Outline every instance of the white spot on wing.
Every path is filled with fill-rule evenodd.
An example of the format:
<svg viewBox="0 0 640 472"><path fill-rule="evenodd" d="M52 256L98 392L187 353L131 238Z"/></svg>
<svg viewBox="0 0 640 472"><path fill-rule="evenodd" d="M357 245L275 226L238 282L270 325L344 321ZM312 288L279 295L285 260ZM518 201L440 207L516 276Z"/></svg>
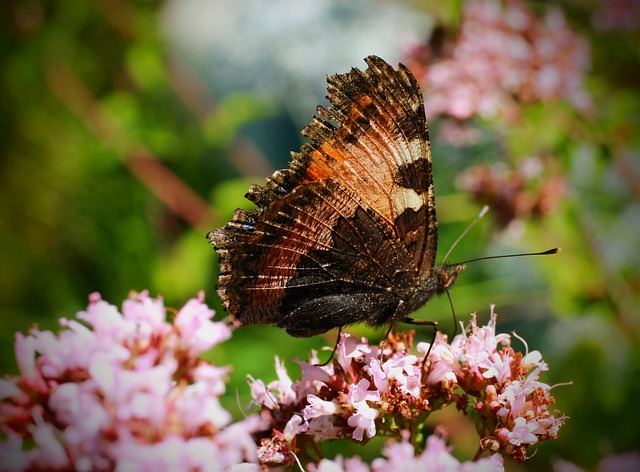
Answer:
<svg viewBox="0 0 640 472"><path fill-rule="evenodd" d="M396 216L400 215L405 209L410 208L416 211L422 207L424 203L424 198L413 189L401 187L396 187L393 192L394 198L394 212Z"/></svg>

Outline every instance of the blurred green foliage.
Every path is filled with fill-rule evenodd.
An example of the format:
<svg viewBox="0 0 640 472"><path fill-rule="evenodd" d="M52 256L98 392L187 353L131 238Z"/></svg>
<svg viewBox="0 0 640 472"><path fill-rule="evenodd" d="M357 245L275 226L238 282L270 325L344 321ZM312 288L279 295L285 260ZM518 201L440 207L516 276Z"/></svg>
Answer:
<svg viewBox="0 0 640 472"><path fill-rule="evenodd" d="M298 148L292 121L283 105L262 91L245 91L217 96L208 90L206 80L166 43L160 28L163 1L46 1L6 2L2 5L0 115L0 228L2 268L0 275L0 365L3 373L15 369L12 352L13 332L27 330L34 322L47 329L56 328L58 317L69 317L86 306L88 294L97 291L114 304L124 299L129 291L148 289L152 295L163 294L168 306L178 307L200 290L206 290L208 303L223 316L215 290L216 258L204 237L207 231L226 223L237 206L247 206L242 197L251 181L258 181L287 160L286 151ZM590 40L593 66L586 83L596 105L593 116L579 117L568 106L527 105L518 125L505 126L487 120L477 124L484 138L472 147L458 149L438 142L439 123L431 123L441 251L450 246L481 207L455 187L456 175L468 166L498 161L515 163L536 152L549 156L556 174L564 177L567 191L551 213L538 220L523 220L519 232L503 232L486 217L456 249L451 259L460 260L484 255L562 246L560 256L483 262L471 265L452 292L457 315L464 320L473 310L486 317L491 302L498 306L500 331L515 329L529 342L529 349L540 349L551 368L547 383L574 382L555 389L559 409L571 417L555 442L545 445L523 469L546 470L550 459L561 457L591 468L605 455L636 449L640 443L639 415L633 405L640 394L639 304L640 300L640 169L638 31L600 33L591 29L588 13L574 2L566 2L565 11L573 27ZM237 330L232 339L210 354L216 362L234 366L225 405L237 418L250 399L244 376L273 379L273 356L289 359L334 343L334 333L306 340L289 338L282 330L261 326ZM430 302L417 316L439 320L447 333L453 328L447 299ZM378 339L384 334L358 326L352 330ZM377 454L352 447L353 454ZM454 24L455 12L444 15Z"/></svg>

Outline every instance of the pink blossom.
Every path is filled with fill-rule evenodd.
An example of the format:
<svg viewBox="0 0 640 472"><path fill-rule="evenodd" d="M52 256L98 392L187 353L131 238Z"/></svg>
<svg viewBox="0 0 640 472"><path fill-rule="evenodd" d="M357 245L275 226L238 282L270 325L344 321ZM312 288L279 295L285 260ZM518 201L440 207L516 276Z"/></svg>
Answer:
<svg viewBox="0 0 640 472"><path fill-rule="evenodd" d="M308 428L305 434L312 436L315 441L320 442L326 440L339 438L347 435L343 423L341 426L340 416L335 415L331 416L327 415L324 415L309 419Z"/></svg>
<svg viewBox="0 0 640 472"><path fill-rule="evenodd" d="M240 421L230 424L216 434L214 438L214 442L219 450L219 462L233 466L244 462L245 461L253 463L257 462L257 450L255 442L249 433L260 431L266 426L261 418L257 416L249 416Z"/></svg>
<svg viewBox="0 0 640 472"><path fill-rule="evenodd" d="M23 451L23 441L19 434L9 430L4 441L0 443L0 450L2 453L2 470L6 472L20 472L27 469L34 459L38 451Z"/></svg>
<svg viewBox="0 0 640 472"><path fill-rule="evenodd" d="M468 330L450 342L439 332L425 364L423 357L429 346L421 342L417 355L411 353L413 331L392 333L383 348L345 334L341 336L335 360L326 366L311 365L318 356L312 351L309 362L295 361L303 377L293 381L284 363L275 357L276 379L268 383L249 377L253 405L259 412L231 425L231 416L220 404L229 368L214 366L196 356L203 350L229 337L228 327L210 320L213 314L204 304L202 293L180 310L174 324L167 323L160 299L151 299L146 292L131 297L121 315L95 293L82 316L87 325L63 318L60 334L33 329L27 337L16 336L16 350L22 354L20 376L6 376L0 383L0 455L8 457L7 470L65 468L80 470L256 470L256 465L290 467L302 460L308 465L310 450L317 457L317 442L344 437L360 442L381 434L391 438L383 457L373 462L372 470L423 469L435 464L448 470L489 470L502 468L500 456L491 456L469 464L455 460L440 435L429 438L425 449L411 442L417 420L422 423L432 410L454 403L459 409L474 412L486 435L479 440L479 448L525 460L529 445L556 438L567 417L551 414L551 388L537 378L547 367L537 350L521 356L511 346L511 335L497 333L495 312L486 326L479 326L474 315ZM310 470L370 470L359 458L339 459L308 466Z"/></svg>
<svg viewBox="0 0 640 472"><path fill-rule="evenodd" d="M164 304L161 298L154 299L149 296L148 291L143 291L136 297L129 298L123 302L122 315L123 321L132 321L135 325L140 335L140 328L144 329L143 337L151 333L155 333L159 334L169 328L165 323L166 314ZM187 306L194 301L192 300L187 303Z"/></svg>
<svg viewBox="0 0 640 472"><path fill-rule="evenodd" d="M283 431L283 437L287 442L292 442L298 434L306 431L308 426L302 416L298 415L294 415L287 423Z"/></svg>
<svg viewBox="0 0 640 472"><path fill-rule="evenodd" d="M503 417L508 414L514 419L520 415L524 406L527 397L531 392L524 389L523 390L522 383L517 380L512 382L502 390L502 391L497 397L497 401L493 402L493 407L502 406L497 412L498 416Z"/></svg>
<svg viewBox="0 0 640 472"><path fill-rule="evenodd" d="M388 380L394 379L402 391L415 397L419 397L422 383L421 374L421 367L416 355L407 354L402 356L396 355L389 359L384 365L383 369Z"/></svg>
<svg viewBox="0 0 640 472"><path fill-rule="evenodd" d="M210 349L215 345L229 338L231 334L229 327L220 323L215 323L210 320L215 313L204 304L204 293L200 292L197 299L190 300L179 312L175 319L174 324L179 330L182 345L188 346L192 355L196 356Z"/></svg>
<svg viewBox="0 0 640 472"><path fill-rule="evenodd" d="M388 393L388 380L386 372L383 369L381 363L378 359L373 359L370 364L369 368L369 372L372 378L375 388L382 394Z"/></svg>
<svg viewBox="0 0 640 472"><path fill-rule="evenodd" d="M20 333L16 333L15 338L15 355L22 381L32 389L40 393L45 392L49 389L44 380L40 371L36 367L36 339L32 336L25 336Z"/></svg>
<svg viewBox="0 0 640 472"><path fill-rule="evenodd" d="M360 360L371 354L372 348L366 344L362 343L358 343L356 339L351 337L346 333L341 333L341 343L339 343L337 353L338 357L338 361L344 371L349 373L352 360Z"/></svg>
<svg viewBox="0 0 640 472"><path fill-rule="evenodd" d="M253 379L250 375L247 380L249 380L250 392L253 399L253 402L249 404L249 409L255 405L263 406L269 409L276 409L278 404L277 400L271 392L267 388L263 381L260 379Z"/></svg>
<svg viewBox="0 0 640 472"><path fill-rule="evenodd" d="M371 385L370 381L366 379L362 379L356 384L349 385L347 394L347 398L350 403L354 404L365 401L378 401L380 398L380 394L375 390L369 390L369 386Z"/></svg>
<svg viewBox="0 0 640 472"><path fill-rule="evenodd" d="M221 460L220 450L207 438L197 438L186 439L176 435L165 437L163 441L153 444L139 444L129 441L115 445L113 452L119 459L116 470L127 471L132 470L141 471L174 470L198 470L215 472L222 471L226 468Z"/></svg>
<svg viewBox="0 0 640 472"><path fill-rule="evenodd" d="M339 404L331 401L326 401L313 394L309 394L307 397L308 404L303 411L304 418L309 419L327 415L334 415L341 412L342 410Z"/></svg>
<svg viewBox="0 0 640 472"><path fill-rule="evenodd" d="M88 383L81 384L68 382L61 385L53 391L49 399L49 407L56 413L56 420L63 424L69 425L65 431L65 435L69 441L75 442L82 441L93 441L103 428L108 428L111 420L110 413L105 406L96 388Z"/></svg>
<svg viewBox="0 0 640 472"><path fill-rule="evenodd" d="M185 432L190 434L197 435L199 429L208 425L212 426L219 430L231 422L231 415L221 405L218 397L212 395L208 388L207 384L198 382L184 387L175 398L172 408L174 414L183 419Z"/></svg>
<svg viewBox="0 0 640 472"><path fill-rule="evenodd" d="M509 443L519 446L524 443L529 444L533 444L537 442L537 437L533 433L538 427L536 420L527 421L524 417L517 417L514 422L514 426L512 431L508 433Z"/></svg>
<svg viewBox="0 0 640 472"><path fill-rule="evenodd" d="M250 433L266 426L258 416L230 426L231 416L220 404L219 398L225 391L225 378L229 368L214 366L196 357L205 349L227 338L230 330L225 325L210 320L213 314L203 303L203 295L189 302L178 314L179 323L172 325L166 321L166 311L161 299L152 299L144 292L132 295L123 305L123 314L93 293L87 310L77 315L86 325L74 320L61 319L62 330L58 334L32 329L28 336L16 335L16 349L20 370L20 376L7 376L0 382L0 432L4 439L0 441L0 454L3 458L3 470L42 469L108 470L222 470L242 462L255 462L257 448ZM5 465L4 457L9 457L10 464Z"/></svg>
<svg viewBox="0 0 640 472"><path fill-rule="evenodd" d="M287 372L285 365L281 362L279 358L276 358L276 371L279 379L269 384L269 388L279 391L281 398L285 401L292 402L297 399L297 393L292 389L293 383Z"/></svg>
<svg viewBox="0 0 640 472"><path fill-rule="evenodd" d="M378 347L342 334L337 349L338 355L332 364L320 367L297 361L302 375L302 380L293 381L278 358L275 363L278 379L265 386L261 380L251 379L253 403L260 407L260 416L270 424L263 434L260 456L263 463L289 465L294 464L293 447L297 450L295 458L303 453L309 440L317 441L347 437L359 442L378 434L403 439L405 444L387 456L399 463L402 450L409 464L416 466L422 458L405 439L416 419L423 420L432 410L455 402L459 409L474 410L487 434L478 443L482 449L513 456L518 462L527 459L527 445L554 438L567 418L553 415L548 410L554 399L549 394L550 387L538 381L538 376L545 365L538 353L517 354L511 346L511 335L496 332L496 315L492 308L491 318L486 326L479 326L474 315L467 331L455 337L449 345L446 336L438 333L429 358L423 368L423 358L410 353L413 332L397 333L389 337L382 353ZM494 459L480 465L456 464L453 470L490 470L499 463ZM441 462L455 461L447 450L436 448L443 443L435 443L429 454L440 455ZM341 467L347 463L322 462L322 468ZM424 355L430 347L425 343L420 343L417 350ZM292 418L297 434L295 438L284 432L290 430Z"/></svg>
<svg viewBox="0 0 640 472"><path fill-rule="evenodd" d="M371 472L380 472L392 470L404 471L417 470L427 470L473 472L495 472L504 470L502 456L494 455L480 459L474 462L461 462L451 455L450 448L446 446L445 440L440 435L436 434L429 437L424 451L418 453L410 442L402 441L388 444L383 451L385 457L376 459L372 463ZM333 468L326 468L321 470L338 471L356 471L366 470L363 465L358 468L353 468L345 461L341 460L333 462Z"/></svg>
<svg viewBox="0 0 640 472"><path fill-rule="evenodd" d="M70 466L69 460L63 446L58 439L55 428L51 425L45 422L40 414L34 415L35 424L29 426L28 429L32 436L34 442L37 447L38 454L33 459L33 464L37 467L56 469L62 469Z"/></svg>
<svg viewBox="0 0 640 472"><path fill-rule="evenodd" d="M435 342L430 353L429 368L425 383L430 386L434 386L441 383L445 386L454 384L456 381L456 370L459 369L458 353L454 353L452 346L447 343L447 336L438 331ZM425 355L429 350L430 345L426 343L418 343L417 349L421 354Z"/></svg>
<svg viewBox="0 0 640 472"><path fill-rule="evenodd" d="M423 64L427 113L432 118L445 114L458 122L474 117L500 117L510 122L518 118L521 105L537 101L548 103L563 99L582 111L590 107L590 99L584 88L584 78L590 62L588 43L567 26L562 13L558 8L550 8L544 17L538 19L523 0L508 0L502 3L491 0L466 0L459 35L456 41L444 47L445 55L431 59L431 63Z"/></svg>
<svg viewBox="0 0 640 472"><path fill-rule="evenodd" d="M19 387L17 386L15 382L3 379L0 379L0 401L13 397L20 395L21 391Z"/></svg>
<svg viewBox="0 0 640 472"><path fill-rule="evenodd" d="M333 460L323 459L316 465L311 463L308 470L311 472L370 472L370 468L358 457L348 458L344 458L339 455Z"/></svg>
<svg viewBox="0 0 640 472"><path fill-rule="evenodd" d="M206 386L206 390L211 394L217 396L223 395L226 389L225 382L227 375L229 371L229 367L219 367L206 363L201 363L194 367L192 372L194 381Z"/></svg>
<svg viewBox="0 0 640 472"><path fill-rule="evenodd" d="M487 358L478 363L478 367L485 369L482 375L486 378L495 378L499 384L503 384L506 381L511 378L511 370L510 365L512 360L510 357L504 358L497 353L493 353Z"/></svg>
<svg viewBox="0 0 640 472"><path fill-rule="evenodd" d="M354 405L356 412L347 419L348 425L355 428L351 436L356 440L360 442L363 438L363 434L366 433L367 437L370 438L374 436L376 432L375 419L379 417L379 412L375 409L370 407L365 401L355 402Z"/></svg>

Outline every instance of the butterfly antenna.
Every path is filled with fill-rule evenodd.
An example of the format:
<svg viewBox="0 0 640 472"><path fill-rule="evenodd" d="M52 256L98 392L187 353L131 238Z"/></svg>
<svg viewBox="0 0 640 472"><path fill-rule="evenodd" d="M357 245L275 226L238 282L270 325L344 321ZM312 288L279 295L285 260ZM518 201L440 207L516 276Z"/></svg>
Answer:
<svg viewBox="0 0 640 472"><path fill-rule="evenodd" d="M489 210L489 208L486 204L481 210L478 215L467 227L456 240L451 246L450 248L443 258L442 262L443 266L453 250L457 245L464 237L470 230L480 219L484 217Z"/></svg>
<svg viewBox="0 0 640 472"><path fill-rule="evenodd" d="M561 248L556 247L545 251L537 252L516 253L512 254L496 255L480 257L467 260L459 262L453 265L466 264L472 262L483 260L495 259L516 257L527 256L547 255L556 254L561 252Z"/></svg>

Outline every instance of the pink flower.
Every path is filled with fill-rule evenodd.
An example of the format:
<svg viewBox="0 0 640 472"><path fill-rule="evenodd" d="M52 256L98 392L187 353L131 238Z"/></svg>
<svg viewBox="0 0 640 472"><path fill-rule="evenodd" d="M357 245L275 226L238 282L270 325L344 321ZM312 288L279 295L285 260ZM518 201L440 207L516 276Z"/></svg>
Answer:
<svg viewBox="0 0 640 472"><path fill-rule="evenodd" d="M523 0L509 0L503 3L492 0L466 0L459 35L455 42L442 48L446 53L443 57L431 58L432 62L421 67L426 70L424 79L427 96L426 106L428 116L448 115L458 122L474 117L501 117L509 122L518 118L520 105L536 101L551 102L564 99L581 111L590 107L590 99L584 88L584 78L590 62L588 43L566 25L562 11L551 7L543 18L538 19Z"/></svg>
<svg viewBox="0 0 640 472"><path fill-rule="evenodd" d="M27 469L30 464L34 461L35 457L34 451L30 451L28 452L23 450L23 441L21 437L13 431L9 431L4 442L0 443L0 450L2 453L2 470L8 472L21 472Z"/></svg>
<svg viewBox="0 0 640 472"><path fill-rule="evenodd" d="M287 423L283 431L283 438L290 443L295 439L298 434L306 431L308 427L303 418L299 415L294 415Z"/></svg>
<svg viewBox="0 0 640 472"><path fill-rule="evenodd" d="M421 374L421 366L416 355L406 354L401 356L397 355L392 357L384 364L383 369L388 380L395 380L402 391L415 397L419 397L422 383Z"/></svg>
<svg viewBox="0 0 640 472"><path fill-rule="evenodd" d="M370 407L365 401L355 402L354 406L356 411L352 416L350 416L347 421L348 425L355 428L351 436L356 440L360 442L363 438L363 434L366 433L367 437L370 438L374 436L376 432L375 419L379 417L379 412L375 409Z"/></svg>
<svg viewBox="0 0 640 472"><path fill-rule="evenodd" d="M261 418L257 416L248 416L242 420L229 425L217 433L214 438L214 442L219 450L218 461L232 467L245 461L253 463L257 462L257 448L251 433L261 431L266 426Z"/></svg>
<svg viewBox="0 0 640 472"><path fill-rule="evenodd" d="M250 375L247 380L249 380L250 392L253 399L253 402L249 404L249 409L255 405L265 406L268 409L273 409L277 408L277 400L266 387L263 381L259 379L253 379Z"/></svg>
<svg viewBox="0 0 640 472"><path fill-rule="evenodd" d="M439 434L433 434L427 440L426 447L423 452L417 454L412 444L403 441L389 444L384 450L385 457L373 460L371 471L380 472L391 470L435 470L468 472L477 471L495 472L504 470L502 456L494 455L480 459L474 462L461 462L451 455L450 450L446 445L445 441Z"/></svg>
<svg viewBox="0 0 640 472"><path fill-rule="evenodd" d="M182 345L186 346L192 355L196 356L210 349L215 345L229 338L231 334L229 327L220 323L215 323L210 320L215 313L204 304L204 293L200 292L197 299L190 300L179 312L175 319L174 324L179 330Z"/></svg>
<svg viewBox="0 0 640 472"><path fill-rule="evenodd" d="M20 395L21 391L19 387L16 384L16 382L3 379L0 379L0 401L13 397Z"/></svg>
<svg viewBox="0 0 640 472"><path fill-rule="evenodd" d="M168 327L165 323L166 314L164 304L161 298L153 299L149 296L148 291L143 291L136 297L129 298L123 302L122 315L123 322L129 321L134 322L139 336L142 327L145 336L152 333L159 334L168 329ZM194 301L192 300L187 303L187 306Z"/></svg>
<svg viewBox="0 0 640 472"><path fill-rule="evenodd" d="M185 432L190 434L197 435L200 428L214 426L218 431L231 422L231 416L221 405L217 396L212 395L206 383L197 382L184 388L178 392L172 405L172 413L183 419Z"/></svg>
<svg viewBox="0 0 640 472"><path fill-rule="evenodd" d="M498 353L494 353L489 357L479 362L478 366L485 370L482 374L484 378L495 378L499 384L502 384L511 378L511 370L510 366L512 359L509 357L505 358Z"/></svg>
<svg viewBox="0 0 640 472"><path fill-rule="evenodd" d="M35 358L36 352L36 339L32 336L25 337L20 333L15 334L15 354L22 381L33 390L41 393L46 392L48 388L43 378L41 373L36 367L36 362Z"/></svg>
<svg viewBox="0 0 640 472"><path fill-rule="evenodd" d="M306 434L313 437L314 441L319 442L326 440L339 438L347 435L341 416L335 415L331 416L327 415L324 415L309 419Z"/></svg>
<svg viewBox="0 0 640 472"><path fill-rule="evenodd" d="M144 292L132 295L123 305L123 314L93 293L87 311L77 314L87 325L71 320L61 319L62 330L59 334L31 329L29 336L16 335L16 347L21 373L16 377L7 376L0 383L0 451L4 469L145 470L223 470L244 461L255 462L257 448L250 433L266 427L257 416L230 427L231 415L221 407L219 398L225 391L225 379L228 369L213 366L197 357L202 351L227 338L230 330L224 325L210 320L213 314L203 303L203 294L188 303L179 313L174 325L166 322L166 311L161 299L152 299ZM12 462L5 467L5 456Z"/></svg>
<svg viewBox="0 0 640 472"><path fill-rule="evenodd" d="M56 429L51 425L45 422L40 414L34 415L35 423L27 428L31 434L38 451L37 455L33 458L32 463L37 467L42 467L46 469L61 469L71 466L63 445L58 439Z"/></svg>
<svg viewBox="0 0 640 472"><path fill-rule="evenodd" d="M355 338L351 337L346 333L341 333L341 342L339 343L337 352L338 358L338 362L345 372L350 372L352 360L361 360L372 353L372 347L363 343L359 343Z"/></svg>
<svg viewBox="0 0 640 472"><path fill-rule="evenodd" d="M311 472L370 472L370 468L358 457L350 458L344 458L339 455L333 460L323 459L316 465L311 463L308 470Z"/></svg>
<svg viewBox="0 0 640 472"><path fill-rule="evenodd" d="M74 442L87 440L92 442L103 428L108 428L111 422L110 413L105 406L96 388L88 383L81 384L69 382L61 385L53 391L49 399L49 406L56 414L56 420L63 424L69 425L65 431L66 439Z"/></svg>
<svg viewBox="0 0 640 472"><path fill-rule="evenodd" d="M251 379L253 403L260 406L260 417L271 424L264 430L260 450L261 461L266 464L292 465L305 451L310 439L314 441L347 437L360 442L377 434L403 439L403 444L389 450L388 459L396 461L390 468L404 467L404 461L412 467L440 461L456 470L488 470L502 465L495 459L469 464L461 464L452 457L442 442L434 442L428 454L416 454L408 440L415 421L423 421L432 410L454 403L461 410L474 411L487 435L479 440L480 448L509 455L520 461L526 459L527 445L554 438L566 417L556 417L548 411L553 399L549 393L550 387L538 381L538 375L546 365L536 351L521 356L511 348L511 335L496 332L497 317L492 308L491 318L486 326L479 326L474 315L468 331L457 336L448 345L446 336L438 333L427 363L423 367L423 358L410 353L413 332L396 333L388 338L384 351L343 333L337 348L338 355L331 365L315 366L297 361L303 378L294 382L287 374L283 364L276 358L277 379L265 387L263 381ZM321 467L325 470L346 466L346 462L323 462ZM424 354L430 347L425 343L420 343L417 350ZM296 437L288 433L293 427Z"/></svg>
<svg viewBox="0 0 640 472"><path fill-rule="evenodd" d="M380 394L375 390L369 390L370 382L366 379L361 379L357 384L353 384L348 386L347 398L349 402L354 405L361 402L366 401L378 401L380 398Z"/></svg>
<svg viewBox="0 0 640 472"><path fill-rule="evenodd" d="M340 405L331 401L326 401L313 394L309 394L307 397L308 404L303 411L303 418L310 419L328 415L334 415L342 412Z"/></svg>
<svg viewBox="0 0 640 472"><path fill-rule="evenodd" d="M529 444L533 444L537 442L537 437L533 433L538 427L536 420L527 421L524 417L519 417L515 419L512 431L508 433L508 438L510 443L519 446L524 443Z"/></svg>

